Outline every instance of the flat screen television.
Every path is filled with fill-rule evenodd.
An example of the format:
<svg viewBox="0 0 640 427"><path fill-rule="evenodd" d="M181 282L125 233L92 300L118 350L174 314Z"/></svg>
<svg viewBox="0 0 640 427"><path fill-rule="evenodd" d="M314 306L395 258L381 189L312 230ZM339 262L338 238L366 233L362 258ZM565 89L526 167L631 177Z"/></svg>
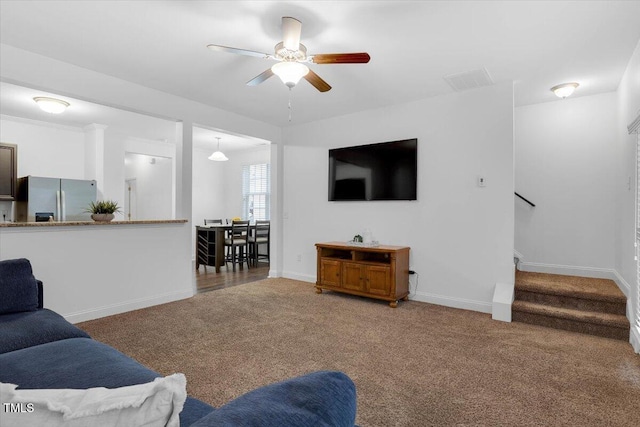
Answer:
<svg viewBox="0 0 640 427"><path fill-rule="evenodd" d="M333 149L329 149L329 201L363 201L386 200L417 200L417 138L357 146Z"/></svg>

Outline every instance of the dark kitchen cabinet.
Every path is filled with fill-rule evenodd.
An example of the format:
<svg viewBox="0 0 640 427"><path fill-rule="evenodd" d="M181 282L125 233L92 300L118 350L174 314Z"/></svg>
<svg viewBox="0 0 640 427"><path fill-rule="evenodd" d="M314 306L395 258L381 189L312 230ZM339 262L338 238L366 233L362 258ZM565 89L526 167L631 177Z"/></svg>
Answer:
<svg viewBox="0 0 640 427"><path fill-rule="evenodd" d="M17 170L17 146L13 144L0 143L0 201L11 201L15 200L16 194Z"/></svg>

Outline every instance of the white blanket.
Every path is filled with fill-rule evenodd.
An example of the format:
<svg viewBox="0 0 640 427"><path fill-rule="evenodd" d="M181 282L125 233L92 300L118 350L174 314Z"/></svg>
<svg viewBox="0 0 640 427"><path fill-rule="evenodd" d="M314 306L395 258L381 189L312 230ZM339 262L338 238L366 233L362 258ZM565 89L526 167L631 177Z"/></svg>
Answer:
<svg viewBox="0 0 640 427"><path fill-rule="evenodd" d="M0 424L4 427L18 426L22 427L59 426L72 427L81 426L166 427L179 427L179 415L186 399L186 377L179 373L163 378L157 378L150 383L111 389L101 387L83 390L69 389L54 389L22 390L13 384L0 383Z"/></svg>

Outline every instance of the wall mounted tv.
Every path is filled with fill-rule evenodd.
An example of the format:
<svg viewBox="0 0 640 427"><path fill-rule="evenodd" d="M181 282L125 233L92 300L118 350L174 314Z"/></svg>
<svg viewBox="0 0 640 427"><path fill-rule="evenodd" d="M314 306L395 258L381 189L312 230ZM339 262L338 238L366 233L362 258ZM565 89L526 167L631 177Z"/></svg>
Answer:
<svg viewBox="0 0 640 427"><path fill-rule="evenodd" d="M334 149L329 150L329 201L417 200L417 139L410 139Z"/></svg>

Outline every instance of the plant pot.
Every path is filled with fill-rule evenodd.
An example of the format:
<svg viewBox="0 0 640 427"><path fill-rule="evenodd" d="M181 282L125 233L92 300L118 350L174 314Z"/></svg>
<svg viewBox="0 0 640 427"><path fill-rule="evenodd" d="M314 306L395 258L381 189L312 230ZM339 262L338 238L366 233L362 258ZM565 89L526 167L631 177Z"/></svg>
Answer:
<svg viewBox="0 0 640 427"><path fill-rule="evenodd" d="M101 222L109 222L113 220L114 218L114 214L92 214L91 217L94 221Z"/></svg>

